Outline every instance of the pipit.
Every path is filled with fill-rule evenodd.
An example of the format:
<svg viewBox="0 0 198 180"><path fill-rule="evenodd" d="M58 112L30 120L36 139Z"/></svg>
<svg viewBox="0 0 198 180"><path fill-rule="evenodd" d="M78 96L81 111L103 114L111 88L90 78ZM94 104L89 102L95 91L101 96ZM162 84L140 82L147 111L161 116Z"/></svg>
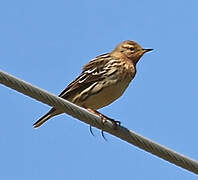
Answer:
<svg viewBox="0 0 198 180"><path fill-rule="evenodd" d="M131 40L127 40L119 44L112 52L108 53L98 56L90 61L89 63L84 66L81 74L63 90L59 97L63 98L79 106L86 108L87 110L100 116L103 121L108 118L99 112L97 110L106 106L110 104L120 97L124 92L136 74L136 65L140 58L147 52L151 51L153 49L146 49L142 48L139 44ZM61 111L54 108L52 108L49 112L40 118L34 125L35 129L39 127L48 120L53 117L62 113ZM111 120L115 123L117 122L109 118Z"/></svg>

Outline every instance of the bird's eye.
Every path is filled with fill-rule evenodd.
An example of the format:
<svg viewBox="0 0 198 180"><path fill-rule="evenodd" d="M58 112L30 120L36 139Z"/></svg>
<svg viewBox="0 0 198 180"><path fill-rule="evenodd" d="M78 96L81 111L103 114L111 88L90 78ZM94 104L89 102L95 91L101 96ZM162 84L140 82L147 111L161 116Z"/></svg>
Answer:
<svg viewBox="0 0 198 180"><path fill-rule="evenodd" d="M132 47L128 48L132 51L134 51L134 47Z"/></svg>

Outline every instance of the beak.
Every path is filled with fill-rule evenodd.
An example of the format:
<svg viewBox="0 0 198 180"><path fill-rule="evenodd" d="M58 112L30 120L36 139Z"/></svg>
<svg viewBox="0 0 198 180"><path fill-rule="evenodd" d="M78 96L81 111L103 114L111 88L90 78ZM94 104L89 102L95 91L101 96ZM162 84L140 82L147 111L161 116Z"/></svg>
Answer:
<svg viewBox="0 0 198 180"><path fill-rule="evenodd" d="M146 53L153 50L154 49L143 49L143 52Z"/></svg>

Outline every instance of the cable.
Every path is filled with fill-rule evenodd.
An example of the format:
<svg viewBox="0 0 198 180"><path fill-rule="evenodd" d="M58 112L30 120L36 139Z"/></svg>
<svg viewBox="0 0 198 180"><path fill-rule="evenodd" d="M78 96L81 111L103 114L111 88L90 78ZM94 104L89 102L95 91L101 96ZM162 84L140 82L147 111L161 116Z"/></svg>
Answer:
<svg viewBox="0 0 198 180"><path fill-rule="evenodd" d="M157 156L174 164L192 172L198 175L198 162L163 146L152 141L122 126L119 126L115 129L113 124L109 121L104 125L99 117L91 113L85 109L59 97L44 90L34 86L11 75L0 70L0 83L15 90L33 98L44 103L54 107L61 110L66 113L78 119L83 122L100 129L109 133L123 140Z"/></svg>

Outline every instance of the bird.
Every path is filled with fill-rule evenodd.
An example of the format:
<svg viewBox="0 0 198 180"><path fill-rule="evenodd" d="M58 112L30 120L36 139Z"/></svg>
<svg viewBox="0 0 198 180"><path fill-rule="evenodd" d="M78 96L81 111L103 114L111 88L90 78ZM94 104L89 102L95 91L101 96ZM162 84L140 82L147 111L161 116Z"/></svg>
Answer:
<svg viewBox="0 0 198 180"><path fill-rule="evenodd" d="M137 42L130 40L126 40L117 45L110 53L106 53L98 56L94 58L83 67L81 74L64 89L58 96L86 109L91 112L101 117L104 120L109 118L98 111L98 110L110 104L116 100L122 95L136 75L136 65L140 59L144 54L153 50L154 49L146 49L141 47ZM44 123L53 117L60 114L65 113L53 107L43 116L37 121L33 124L34 128L38 128ZM115 122L117 122L110 118L109 119Z"/></svg>

